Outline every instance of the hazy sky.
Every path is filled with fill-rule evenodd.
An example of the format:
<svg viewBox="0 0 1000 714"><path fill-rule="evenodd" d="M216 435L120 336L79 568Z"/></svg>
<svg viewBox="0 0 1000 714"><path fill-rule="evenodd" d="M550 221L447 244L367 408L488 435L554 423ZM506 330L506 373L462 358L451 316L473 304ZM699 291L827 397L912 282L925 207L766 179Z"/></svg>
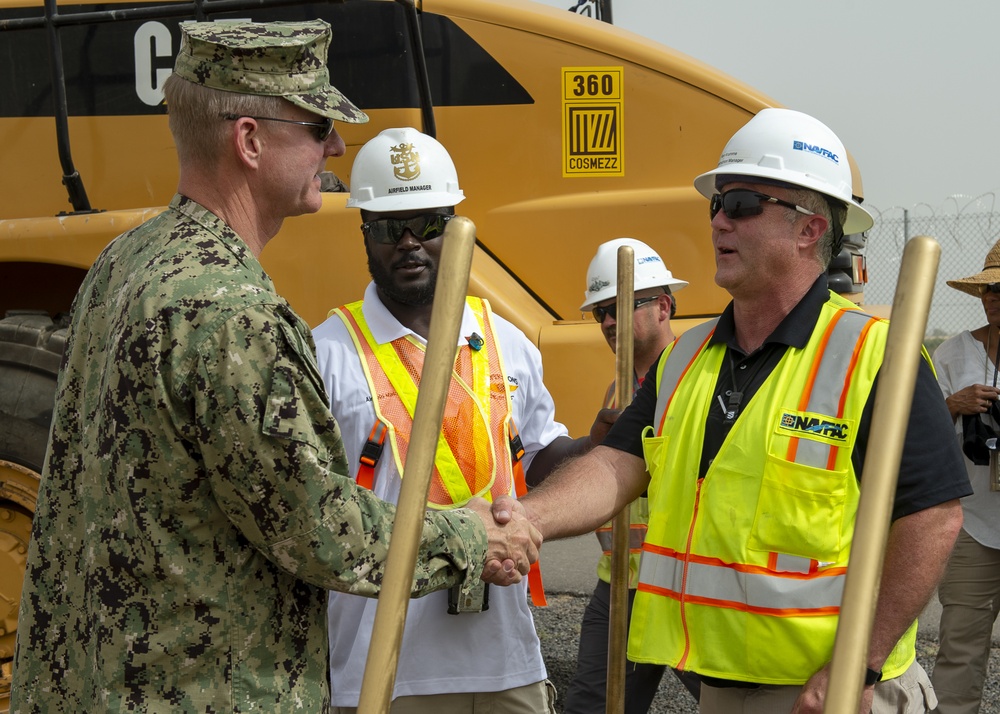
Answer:
<svg viewBox="0 0 1000 714"><path fill-rule="evenodd" d="M808 0L613 0L614 24L670 46L730 74L787 106L816 116L834 130L854 156L862 172L866 201L885 211L895 206L910 208L922 203L937 209L958 193L971 198L1000 188L1000 138L997 134L1000 100L996 69L1000 68L1000 44L995 35L1000 22L1000 3L995 0L958 0L950 2L919 0L843 0L834 3ZM577 0L538 0L544 4L566 9Z"/></svg>

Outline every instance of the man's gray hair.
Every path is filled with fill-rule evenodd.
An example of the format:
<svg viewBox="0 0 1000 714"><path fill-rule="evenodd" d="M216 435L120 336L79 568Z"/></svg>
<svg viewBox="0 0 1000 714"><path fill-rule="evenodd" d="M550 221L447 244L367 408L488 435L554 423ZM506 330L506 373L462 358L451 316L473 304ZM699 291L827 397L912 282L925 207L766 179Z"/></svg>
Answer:
<svg viewBox="0 0 1000 714"><path fill-rule="evenodd" d="M181 163L190 162L213 164L219 159L231 130L231 122L224 120L223 115L281 117L284 110L290 103L280 97L245 94L220 90L190 82L173 74L164 83L163 90L168 110L169 127L173 136Z"/></svg>

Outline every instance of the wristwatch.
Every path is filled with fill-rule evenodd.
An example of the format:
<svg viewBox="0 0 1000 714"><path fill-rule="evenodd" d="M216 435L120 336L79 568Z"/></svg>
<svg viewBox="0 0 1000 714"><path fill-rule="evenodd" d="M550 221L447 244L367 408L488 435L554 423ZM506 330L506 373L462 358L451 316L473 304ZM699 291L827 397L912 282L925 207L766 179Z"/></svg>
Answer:
<svg viewBox="0 0 1000 714"><path fill-rule="evenodd" d="M870 668L866 668L865 679L864 683L866 687L875 685L878 682L882 680L883 674L881 670L875 670Z"/></svg>

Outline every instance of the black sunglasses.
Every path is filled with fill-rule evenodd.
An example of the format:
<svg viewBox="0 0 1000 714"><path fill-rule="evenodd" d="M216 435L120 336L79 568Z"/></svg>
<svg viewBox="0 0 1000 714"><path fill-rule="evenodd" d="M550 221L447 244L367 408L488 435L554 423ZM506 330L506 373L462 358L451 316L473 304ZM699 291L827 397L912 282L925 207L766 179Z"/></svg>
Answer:
<svg viewBox="0 0 1000 714"><path fill-rule="evenodd" d="M443 234L446 224L455 216L442 214L424 214L405 219L393 218L381 218L363 223L361 229L365 237L376 243L390 245L396 245L402 238L407 229L420 241L431 240Z"/></svg>
<svg viewBox="0 0 1000 714"><path fill-rule="evenodd" d="M605 317L610 315L612 319L617 320L617 303L612 304L604 307L596 306L592 308L592 313L595 319L599 323L603 323ZM636 299L633 304L633 310L634 310L645 304L658 300L659 296L660 295Z"/></svg>
<svg viewBox="0 0 1000 714"><path fill-rule="evenodd" d="M737 219L759 215L763 212L763 203L772 203L792 209L807 215L813 215L814 212L790 202L747 189L733 189L720 194L715 194L711 197L710 208L710 216L713 220L721 209L729 219Z"/></svg>
<svg viewBox="0 0 1000 714"><path fill-rule="evenodd" d="M259 121L270 121L300 125L312 128L316 130L316 136L320 142L325 142L332 133L334 128L334 120L331 118L322 118L323 120L319 122L311 122L285 119L281 118L255 116L234 114L223 114L222 118L229 121L233 121L242 118L250 118Z"/></svg>
<svg viewBox="0 0 1000 714"><path fill-rule="evenodd" d="M978 287L980 295L984 295L988 293L993 293L995 294L1000 293L1000 283L994 282L995 283L981 284Z"/></svg>

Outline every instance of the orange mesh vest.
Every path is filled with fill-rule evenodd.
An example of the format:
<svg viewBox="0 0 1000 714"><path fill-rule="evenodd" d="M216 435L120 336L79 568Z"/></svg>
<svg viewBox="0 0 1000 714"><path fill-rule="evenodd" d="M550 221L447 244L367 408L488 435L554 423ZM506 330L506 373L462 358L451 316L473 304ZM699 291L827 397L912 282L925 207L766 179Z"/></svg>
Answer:
<svg viewBox="0 0 1000 714"><path fill-rule="evenodd" d="M502 495L523 496L527 491L521 459L524 453L512 416L512 407L500 350L496 342L491 310L486 300L470 296L466 300L476 319L483 336L470 336L469 347L458 347L436 452L427 505L432 508L449 509L461 507L476 495L489 500ZM410 335L379 345L371 334L363 315L361 300L332 310L345 324L359 354L372 397L377 419L360 459L358 484L372 489L374 470L385 439L389 439L398 474L403 476L425 351L424 345ZM529 585L533 605L546 606L539 565L536 561L529 572Z"/></svg>
<svg viewBox="0 0 1000 714"><path fill-rule="evenodd" d="M485 300L468 296L467 302L474 313L483 336L480 350L464 346L458 349L449 389L428 497L428 507L443 509L460 507L476 495L491 501L495 496L513 494L514 464L510 457L511 405L500 351L496 344L491 312ZM410 334L386 344L377 344L364 319L361 301L334 310L348 328L360 356L379 423L386 428L383 435L377 424L372 436L389 438L398 473L403 475L426 347Z"/></svg>

